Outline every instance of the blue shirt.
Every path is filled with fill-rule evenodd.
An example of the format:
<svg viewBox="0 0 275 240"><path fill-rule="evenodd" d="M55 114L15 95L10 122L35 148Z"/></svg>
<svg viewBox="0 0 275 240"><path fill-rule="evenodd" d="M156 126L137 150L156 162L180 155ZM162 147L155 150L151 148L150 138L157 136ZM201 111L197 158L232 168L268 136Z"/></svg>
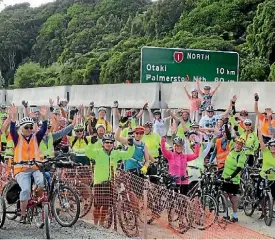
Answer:
<svg viewBox="0 0 275 240"><path fill-rule="evenodd" d="M127 172L127 170L136 169L141 169L143 161L144 154L145 144L144 142L141 142L141 144L136 144L136 143L134 140L135 151L132 158L125 161L124 166L124 168ZM135 160L132 160L133 159Z"/></svg>

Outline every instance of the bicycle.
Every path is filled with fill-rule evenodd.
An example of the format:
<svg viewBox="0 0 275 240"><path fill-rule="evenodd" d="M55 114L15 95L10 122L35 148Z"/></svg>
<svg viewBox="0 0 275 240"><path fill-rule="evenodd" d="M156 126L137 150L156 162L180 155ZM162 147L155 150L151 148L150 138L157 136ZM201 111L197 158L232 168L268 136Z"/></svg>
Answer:
<svg viewBox="0 0 275 240"><path fill-rule="evenodd" d="M265 224L268 226L271 226L273 218L273 199L271 194L270 185L270 181L268 180L268 176L271 172L275 172L275 168L271 168L267 170L266 170L264 174L265 174L259 186L259 196L258 193L258 182L260 177L260 173L255 173L250 175L253 180L253 183L249 183L246 188L246 190L244 198L244 211L246 216L252 216L257 207L259 207L259 206L262 201L262 213L264 217Z"/></svg>
<svg viewBox="0 0 275 240"><path fill-rule="evenodd" d="M49 183L45 174L46 170L50 165L53 169L65 167L73 167L73 164L70 162L63 162L61 159L63 158L56 159L52 159L48 158L48 159L42 162L42 161L33 160L25 162L16 163L12 163L13 166L17 164L25 165L31 167L35 165L42 172L44 179L44 186L42 196L39 200L36 196L35 192L32 192L27 207L27 215L26 215L28 223L35 222L37 226L41 228L45 225L45 233L47 238L50 238L50 222L53 215L56 220L61 226L68 227L72 226L77 220L79 216L80 206L78 197L76 193L69 187L59 180L58 173L57 175L55 170L54 173L50 183ZM72 205L67 201L73 197L76 199L74 206L76 206L76 213L73 219L69 222L64 222L60 217L60 212L69 209ZM21 215L20 207L19 194L21 189L17 183L19 189L18 194L14 202L16 206L14 211L7 211L5 202L4 200L5 208L5 215L7 214L8 219L14 220ZM61 209L57 209L55 200L59 200ZM41 212L42 224L38 224L38 217ZM5 190L3 191L2 196L6 196L8 189L7 185ZM3 226L4 222L1 222L0 226ZM47 166L45 165L50 164Z"/></svg>

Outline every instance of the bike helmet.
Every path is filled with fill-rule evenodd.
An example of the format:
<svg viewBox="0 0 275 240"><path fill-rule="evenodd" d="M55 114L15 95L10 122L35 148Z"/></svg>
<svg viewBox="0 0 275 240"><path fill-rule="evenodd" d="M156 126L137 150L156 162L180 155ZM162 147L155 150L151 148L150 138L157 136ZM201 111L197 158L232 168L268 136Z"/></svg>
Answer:
<svg viewBox="0 0 275 240"><path fill-rule="evenodd" d="M189 137L194 134L197 135L197 132L192 130L188 132L188 137Z"/></svg>
<svg viewBox="0 0 275 240"><path fill-rule="evenodd" d="M28 117L25 117L21 119L19 123L21 127L22 126L26 125L30 124L28 125L33 125L34 124L34 120L32 118Z"/></svg>
<svg viewBox="0 0 275 240"><path fill-rule="evenodd" d="M199 91L195 88L193 89L192 89L191 93L196 92L197 92Z"/></svg>
<svg viewBox="0 0 275 240"><path fill-rule="evenodd" d="M179 145L183 146L184 144L184 140L181 138L177 137L173 140L173 144Z"/></svg>
<svg viewBox="0 0 275 240"><path fill-rule="evenodd" d="M53 110L53 114L56 114L61 115L61 111L60 108L56 108Z"/></svg>
<svg viewBox="0 0 275 240"><path fill-rule="evenodd" d="M102 142L109 141L115 142L115 139L113 134L104 134L102 138Z"/></svg>
<svg viewBox="0 0 275 240"><path fill-rule="evenodd" d="M208 105L210 106L207 106L206 111L209 112L214 112L214 109L212 105Z"/></svg>
<svg viewBox="0 0 275 240"><path fill-rule="evenodd" d="M2 109L6 109L8 107L4 104L1 104L0 107Z"/></svg>
<svg viewBox="0 0 275 240"><path fill-rule="evenodd" d="M155 115L161 115L161 110L156 110L152 113Z"/></svg>
<svg viewBox="0 0 275 240"><path fill-rule="evenodd" d="M235 140L235 142L238 142L242 144L243 145L244 145L246 141L244 141L246 140L241 137L237 137Z"/></svg>
<svg viewBox="0 0 275 240"><path fill-rule="evenodd" d="M192 122L190 127L193 128L199 128L199 124L197 122L193 122L193 124Z"/></svg>
<svg viewBox="0 0 275 240"><path fill-rule="evenodd" d="M243 125L252 125L252 121L249 119L245 119L243 123L245 124Z"/></svg>
<svg viewBox="0 0 275 240"><path fill-rule="evenodd" d="M99 107L98 109L98 113L102 111L104 111L106 114L106 108L102 107Z"/></svg>
<svg viewBox="0 0 275 240"><path fill-rule="evenodd" d="M153 123L148 121L143 124L143 125L146 129L146 127L151 128L153 127Z"/></svg>
<svg viewBox="0 0 275 240"><path fill-rule="evenodd" d="M82 130L83 131L84 130L84 126L81 124L76 124L74 127L74 131L77 131Z"/></svg>
<svg viewBox="0 0 275 240"><path fill-rule="evenodd" d="M210 90L212 88L208 85L205 85L204 88L204 90Z"/></svg>
<svg viewBox="0 0 275 240"><path fill-rule="evenodd" d="M267 147L275 146L275 138L274 138L270 140L269 140L267 144L269 146Z"/></svg>
<svg viewBox="0 0 275 240"><path fill-rule="evenodd" d="M240 111L240 115L243 116L248 116L248 112L244 109Z"/></svg>
<svg viewBox="0 0 275 240"><path fill-rule="evenodd" d="M140 126L136 126L133 130L133 132L143 132L143 134L145 130L144 127Z"/></svg>

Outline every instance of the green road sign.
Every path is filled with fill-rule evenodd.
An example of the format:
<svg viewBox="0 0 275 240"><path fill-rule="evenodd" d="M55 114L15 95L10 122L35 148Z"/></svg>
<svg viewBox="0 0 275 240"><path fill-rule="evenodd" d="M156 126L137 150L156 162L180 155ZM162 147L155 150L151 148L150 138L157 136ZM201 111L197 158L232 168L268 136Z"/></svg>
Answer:
<svg viewBox="0 0 275 240"><path fill-rule="evenodd" d="M223 52L219 51L197 50L169 48L149 47L143 47L141 51L141 83L158 82L167 83L176 82L193 81L197 78L203 81L238 81L239 67L239 55L235 52Z"/></svg>

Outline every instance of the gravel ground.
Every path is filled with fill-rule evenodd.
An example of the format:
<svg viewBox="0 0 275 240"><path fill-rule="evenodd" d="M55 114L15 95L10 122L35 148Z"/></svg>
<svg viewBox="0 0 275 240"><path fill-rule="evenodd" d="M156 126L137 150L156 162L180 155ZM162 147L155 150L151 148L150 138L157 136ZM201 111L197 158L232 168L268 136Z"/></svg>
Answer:
<svg viewBox="0 0 275 240"><path fill-rule="evenodd" d="M71 228L63 228L59 226L56 222L51 223L51 238L54 239L126 239L126 237L117 233L114 233L107 230L96 227L93 225L86 222L80 220ZM41 239L45 238L44 229L39 229L34 225L27 225L29 224L24 225L17 222L13 221L6 220L5 224L1 230L0 228L0 239Z"/></svg>

